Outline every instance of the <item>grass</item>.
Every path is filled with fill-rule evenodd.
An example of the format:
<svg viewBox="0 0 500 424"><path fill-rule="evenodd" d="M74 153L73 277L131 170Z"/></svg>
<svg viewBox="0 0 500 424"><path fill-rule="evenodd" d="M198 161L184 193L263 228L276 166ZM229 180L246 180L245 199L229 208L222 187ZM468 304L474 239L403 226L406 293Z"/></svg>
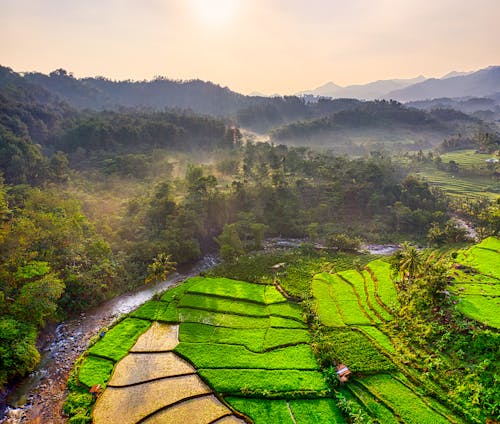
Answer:
<svg viewBox="0 0 500 424"><path fill-rule="evenodd" d="M206 380L216 391L224 395L250 395L260 397L268 397L288 395L289 396L320 396L329 389L321 373L317 371L279 370L239 369L199 369L198 371L202 378Z"/></svg>
<svg viewBox="0 0 500 424"><path fill-rule="evenodd" d="M107 332L105 336L89 349L89 353L98 356L108 358L116 362L124 357L135 343L138 337L148 329L151 324L150 322L144 320L133 318L126 318Z"/></svg>
<svg viewBox="0 0 500 424"><path fill-rule="evenodd" d="M232 299L188 293L182 297L178 303L179 307L184 307L200 309L210 311L226 313L259 317L267 317L269 313L265 304L259 304L251 302L246 302L242 300L236 301Z"/></svg>
<svg viewBox="0 0 500 424"><path fill-rule="evenodd" d="M500 266L497 265L500 261L500 255L495 251L489 249L476 246L475 245L462 254L457 256L457 262L458 262L471 267L475 269L481 273L495 278L500 280Z"/></svg>
<svg viewBox="0 0 500 424"><path fill-rule="evenodd" d="M362 386L355 382L351 382L348 387L365 408L369 411L371 415L375 417L380 423L387 424L398 424L399 422L393 413L382 403L367 390Z"/></svg>
<svg viewBox="0 0 500 424"><path fill-rule="evenodd" d="M387 308L392 309L395 307L399 310L399 303L397 299L397 292L391 277L390 264L380 259L369 263L366 268L374 280L376 291L381 301Z"/></svg>
<svg viewBox="0 0 500 424"><path fill-rule="evenodd" d="M261 353L256 353L251 351L240 345L208 343L190 343L182 342L175 348L175 352L186 358L198 368L239 368L272 369L293 369L316 370L319 368L310 346L302 344L273 350Z"/></svg>
<svg viewBox="0 0 500 424"><path fill-rule="evenodd" d="M270 327L267 331L265 335L263 347L265 351L266 350L281 346L298 344L305 343L309 343L311 339L310 333L306 330L300 329L276 328Z"/></svg>
<svg viewBox="0 0 500 424"><path fill-rule="evenodd" d="M333 399L327 399L311 399L291 400L289 404L297 424L314 424L319 423L342 424L346 423L345 420Z"/></svg>
<svg viewBox="0 0 500 424"><path fill-rule="evenodd" d="M370 341L364 334L351 328L336 328L334 329L327 329L322 332L320 336L320 343L329 348L329 353L332 357L331 359L345 364L354 372L373 373L389 371L396 369L394 364L387 359Z"/></svg>
<svg viewBox="0 0 500 424"><path fill-rule="evenodd" d="M321 279L315 277L312 283L313 294L315 299L315 313L323 324L329 326L344 326L344 321L338 309L337 304L330 296L330 287L328 283L322 279Z"/></svg>
<svg viewBox="0 0 500 424"><path fill-rule="evenodd" d="M487 249L493 250L499 253L500 253L500 239L495 237L488 237L478 244L477 246L482 248Z"/></svg>
<svg viewBox="0 0 500 424"><path fill-rule="evenodd" d="M358 329L363 333L373 340L381 347L390 353L394 353L395 349L391 342L389 337L381 331L381 330L374 326L359 326Z"/></svg>
<svg viewBox="0 0 500 424"><path fill-rule="evenodd" d="M376 303L375 299L371 299L367 295L367 290L365 290L365 283L362 275L356 270L350 270L344 271L336 274L345 280L353 286L358 298L359 302L363 308L364 311L370 318L374 323L381 323L381 321L377 314L373 313L372 302Z"/></svg>
<svg viewBox="0 0 500 424"><path fill-rule="evenodd" d="M448 420L425 404L423 400L414 392L390 375L386 374L379 374L356 380L371 393L392 408L401 418L406 424L441 424L450 423Z"/></svg>
<svg viewBox="0 0 500 424"><path fill-rule="evenodd" d="M479 295L465 295L460 298L457 308L460 312L469 317L492 327L500 329L500 297L491 297Z"/></svg>
<svg viewBox="0 0 500 424"><path fill-rule="evenodd" d="M254 424L268 424L272 423L289 424L294 424L294 422L289 411L286 400L270 400L235 397L226 397L225 400L236 410L242 413L251 419Z"/></svg>
<svg viewBox="0 0 500 424"><path fill-rule="evenodd" d="M387 310L388 306L383 303L378 294L375 283L370 273L366 269L362 271L362 276L364 280L367 292L368 292L370 304L373 310L381 317L383 321L390 321L394 318Z"/></svg>
<svg viewBox="0 0 500 424"><path fill-rule="evenodd" d="M110 377L114 367L114 362L106 359L90 355L85 358L82 364L79 373L78 378L81 383L90 388L95 385L99 384L103 387L105 386Z"/></svg>
<svg viewBox="0 0 500 424"><path fill-rule="evenodd" d="M254 352L262 352L264 349L264 339L268 328L248 329L238 329L222 327L217 327L204 324L194 323L181 323L179 331L179 341L189 343L208 343L215 342L221 344L226 344L241 345Z"/></svg>
<svg viewBox="0 0 500 424"><path fill-rule="evenodd" d="M266 287L266 285L257 284L223 278L201 278L197 283L193 284L188 288L187 292L192 293L213 295L252 302L266 304L287 301L273 286Z"/></svg>

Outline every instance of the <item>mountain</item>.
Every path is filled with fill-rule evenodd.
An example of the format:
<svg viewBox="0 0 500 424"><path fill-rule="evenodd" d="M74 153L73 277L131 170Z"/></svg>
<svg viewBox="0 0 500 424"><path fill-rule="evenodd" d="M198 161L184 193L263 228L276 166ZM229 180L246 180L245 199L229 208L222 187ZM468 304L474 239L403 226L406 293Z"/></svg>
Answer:
<svg viewBox="0 0 500 424"><path fill-rule="evenodd" d="M445 79L458 76L463 76L468 75L473 73L475 71L464 72L456 71L452 71L448 73L441 77L441 79Z"/></svg>
<svg viewBox="0 0 500 424"><path fill-rule="evenodd" d="M408 79L402 79L380 80L365 84L350 85L345 87L340 86L330 82L313 90L305 91L298 94L305 95L314 95L323 97L352 98L372 100L383 98L385 94L396 89L400 89L425 80L424 76L417 76L419 77Z"/></svg>
<svg viewBox="0 0 500 424"><path fill-rule="evenodd" d="M401 89L391 91L384 97L394 99L400 101L410 101L450 97L486 97L500 91L500 66L490 66L490 67L465 75L454 76L442 79L432 78L409 86Z"/></svg>

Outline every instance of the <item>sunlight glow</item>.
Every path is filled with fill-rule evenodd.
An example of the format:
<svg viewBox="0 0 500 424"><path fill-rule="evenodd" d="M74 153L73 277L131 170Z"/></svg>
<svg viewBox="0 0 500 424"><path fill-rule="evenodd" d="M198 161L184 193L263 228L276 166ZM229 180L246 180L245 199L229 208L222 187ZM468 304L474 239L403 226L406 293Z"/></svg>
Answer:
<svg viewBox="0 0 500 424"><path fill-rule="evenodd" d="M235 0L191 0L192 6L196 14L203 23L214 27L218 27L224 25L229 24L231 19L235 16L238 6L239 1Z"/></svg>

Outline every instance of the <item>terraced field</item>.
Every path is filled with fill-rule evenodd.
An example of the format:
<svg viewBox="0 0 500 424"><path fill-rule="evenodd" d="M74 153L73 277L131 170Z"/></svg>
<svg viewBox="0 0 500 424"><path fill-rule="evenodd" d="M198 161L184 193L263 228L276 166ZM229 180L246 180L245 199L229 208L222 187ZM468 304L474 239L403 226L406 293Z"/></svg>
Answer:
<svg viewBox="0 0 500 424"><path fill-rule="evenodd" d="M318 342L327 348L330 356L333 361L347 365L355 377L341 389L342 394L359 405L380 423L404 423L415 424L461 422L450 410L436 401L423 395L421 390L403 382L398 378L401 364L396 364L392 358L395 348L385 330L385 324L392 320L392 311L399 307L396 290L391 277L390 264L381 260L370 261L363 270L344 271L334 274L320 273L315 276L312 283L314 299L314 311L319 319L327 328L322 331Z"/></svg>
<svg viewBox="0 0 500 424"><path fill-rule="evenodd" d="M240 422L235 409L258 422L272 422L278 414L285 414L284 422L315 423L320 416L327 422L345 422L333 399L328 398L328 388L310 346L311 336L304 321L301 307L286 300L275 287L219 278L206 278L196 277L165 293L160 300L147 302L109 332L91 348L80 369L79 381L89 387L99 383L106 388L97 401L93 413L94 423L181 422ZM257 414L253 405L257 396L262 404ZM311 415L306 412L314 406L316 412ZM205 411L201 416L188 411Z"/></svg>
<svg viewBox="0 0 500 424"><path fill-rule="evenodd" d="M312 279L313 311L323 325L313 340L300 306L287 300L274 286L220 278L193 278L163 294L160 299L147 302L118 324L89 349L79 371L78 380L88 388L100 383L104 389L93 410L94 423L174 423L181 422L206 423L292 423L345 423L349 420L342 414L313 352L311 343L328 346L329 362L346 364L354 374L347 384L337 390L358 406L376 423L436 424L449 422L459 424L464 422L433 397L426 395L418 380L404 373L406 367L395 359L396 350L386 328L399 306L389 264L382 260L374 260L362 269L318 274ZM494 327L499 313L498 299L500 240L491 238L457 255L453 289L463 300L457 307L466 314Z"/></svg>
<svg viewBox="0 0 500 424"><path fill-rule="evenodd" d="M460 301L457 307L460 312L469 317L495 328L500 328L500 239L489 237L478 244L460 252L456 258L457 264L452 274L453 280L452 291L460 297Z"/></svg>

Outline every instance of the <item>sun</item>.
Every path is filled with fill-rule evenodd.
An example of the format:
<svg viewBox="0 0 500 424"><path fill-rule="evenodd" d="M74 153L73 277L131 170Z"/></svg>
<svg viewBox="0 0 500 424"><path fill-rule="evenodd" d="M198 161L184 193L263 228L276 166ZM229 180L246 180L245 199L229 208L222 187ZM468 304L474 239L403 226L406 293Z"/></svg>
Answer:
<svg viewBox="0 0 500 424"><path fill-rule="evenodd" d="M203 24L215 27L218 27L229 24L231 20L235 15L237 10L239 1L237 0L191 0L192 6L196 15Z"/></svg>

